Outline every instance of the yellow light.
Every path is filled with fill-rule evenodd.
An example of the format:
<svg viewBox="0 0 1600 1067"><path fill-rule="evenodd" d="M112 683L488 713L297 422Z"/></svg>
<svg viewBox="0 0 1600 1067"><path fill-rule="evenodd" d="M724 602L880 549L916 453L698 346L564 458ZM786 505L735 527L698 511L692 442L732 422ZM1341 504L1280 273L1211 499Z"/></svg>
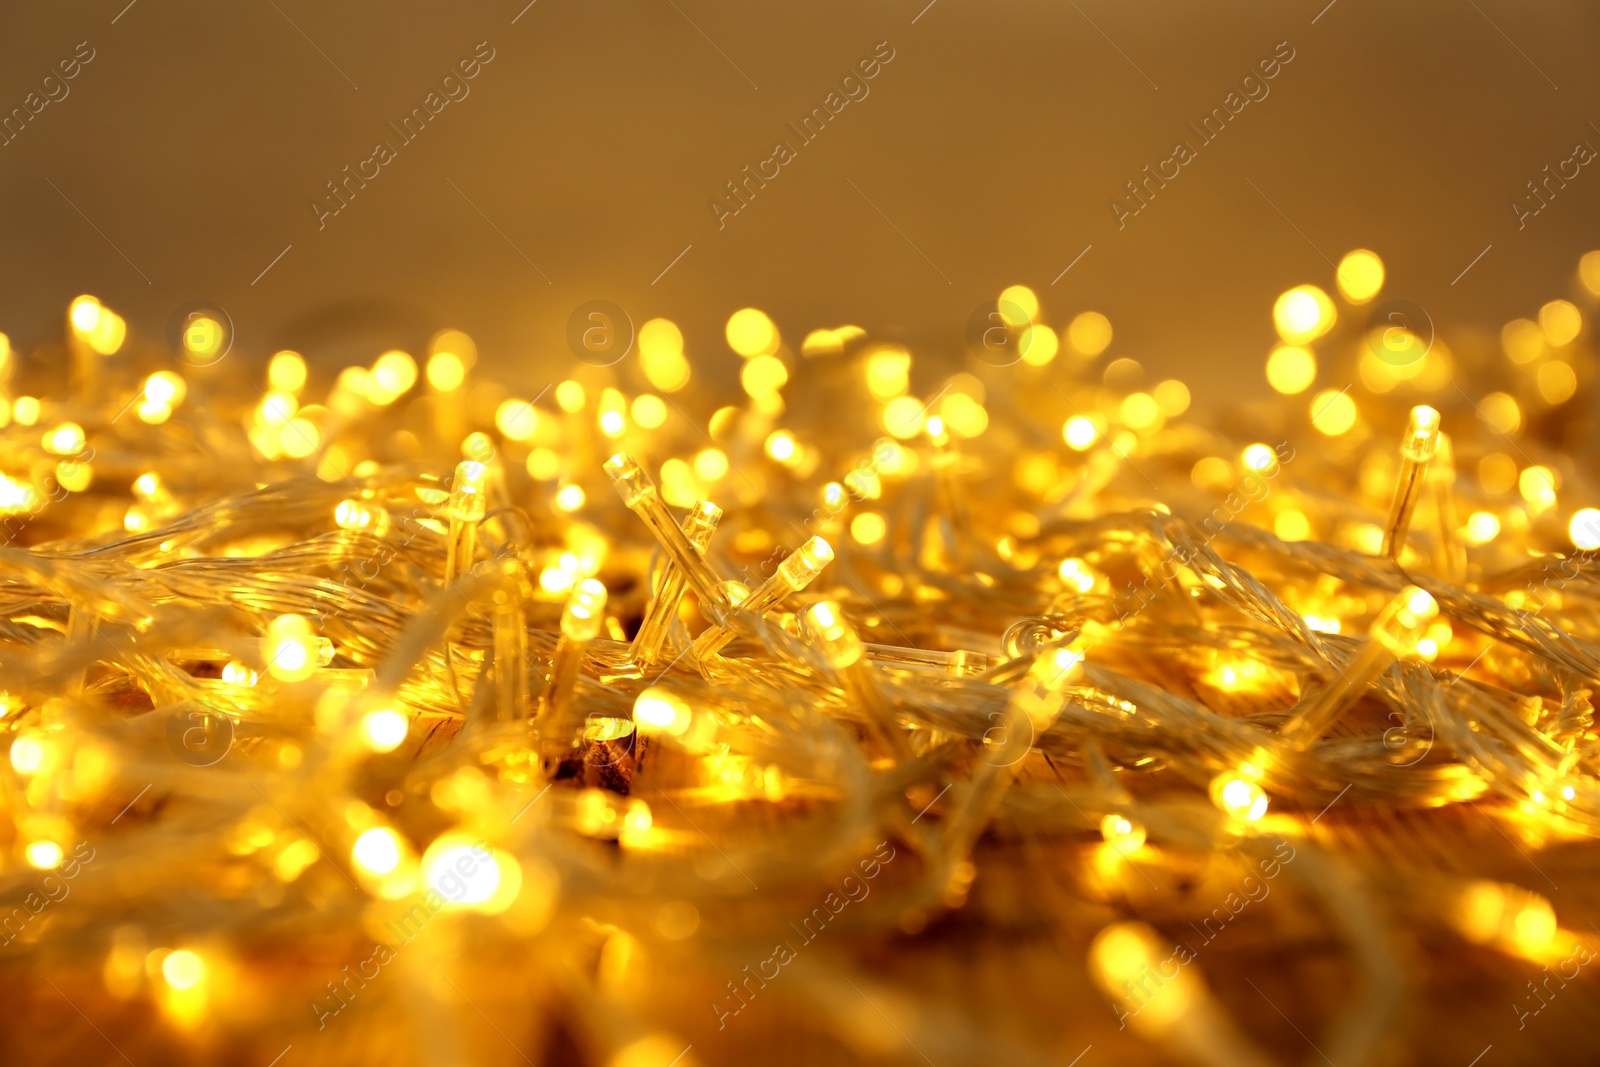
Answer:
<svg viewBox="0 0 1600 1067"><path fill-rule="evenodd" d="M1600 509L1592 508L1579 509L1571 518L1568 530L1570 539L1576 548L1583 551L1592 551L1600 548Z"/></svg>
<svg viewBox="0 0 1600 1067"><path fill-rule="evenodd" d="M770 457L780 462L787 462L793 459L797 453L797 445L792 435L785 431L777 431L769 435L765 443L765 450Z"/></svg>
<svg viewBox="0 0 1600 1067"><path fill-rule="evenodd" d="M352 859L360 867L374 874L384 875L396 870L402 857L401 843L397 833L386 827L374 827L361 834L352 846Z"/></svg>
<svg viewBox="0 0 1600 1067"><path fill-rule="evenodd" d="M678 326L669 319L657 318L645 322L640 328L638 334L638 342L641 354L646 358L662 353L682 354L684 347L684 339Z"/></svg>
<svg viewBox="0 0 1600 1067"><path fill-rule="evenodd" d="M890 400L885 406L882 415L882 424L891 435L902 440L907 440L918 436L923 430L926 406L923 402L913 396L901 396Z"/></svg>
<svg viewBox="0 0 1600 1067"><path fill-rule="evenodd" d="M696 476L711 483L728 474L729 464L726 455L719 449L707 448L696 454L693 465Z"/></svg>
<svg viewBox="0 0 1600 1067"><path fill-rule="evenodd" d="M1127 855L1138 851L1146 841L1147 832L1144 826L1137 821L1116 813L1106 815L1101 821L1100 826L1104 841L1118 852Z"/></svg>
<svg viewBox="0 0 1600 1067"><path fill-rule="evenodd" d="M248 687L256 685L259 679L258 673L240 661L234 660L226 664L221 673L221 680L226 684Z"/></svg>
<svg viewBox="0 0 1600 1067"><path fill-rule="evenodd" d="M1167 379L1157 384L1153 391L1153 395L1163 414L1169 418L1174 418L1182 414L1189 408L1191 401L1190 389L1181 381L1176 379Z"/></svg>
<svg viewBox="0 0 1600 1067"><path fill-rule="evenodd" d="M1600 251L1591 251L1581 257L1579 266L1580 278L1583 284L1592 296L1600 296Z"/></svg>
<svg viewBox="0 0 1600 1067"><path fill-rule="evenodd" d="M12 414L15 421L21 425L30 426L37 422L42 412L42 405L36 397L25 395L16 398L13 403Z"/></svg>
<svg viewBox="0 0 1600 1067"><path fill-rule="evenodd" d="M267 376L270 389L291 393L298 393L304 386L307 380L307 366L304 359L296 352L289 350L283 350L273 355L269 362Z"/></svg>
<svg viewBox="0 0 1600 1067"><path fill-rule="evenodd" d="M1244 467L1251 471L1262 472L1271 470L1278 465L1276 453L1271 447L1263 443L1254 443L1243 450L1241 461Z"/></svg>
<svg viewBox="0 0 1600 1067"><path fill-rule="evenodd" d="M1559 299L1548 302L1541 307L1539 314L1539 324L1549 344L1554 347L1561 347L1573 342L1581 331L1583 324L1582 316L1578 308L1569 301Z"/></svg>
<svg viewBox="0 0 1600 1067"><path fill-rule="evenodd" d="M641 734L655 734L664 733L681 737L689 728L693 719L692 711L685 701L670 691L661 687L652 686L642 691L636 699L633 708L633 718Z"/></svg>
<svg viewBox="0 0 1600 1067"><path fill-rule="evenodd" d="M1092 420L1082 415L1068 419L1063 428L1063 436L1066 443L1076 451L1084 451L1091 447L1099 435L1099 431Z"/></svg>
<svg viewBox="0 0 1600 1067"><path fill-rule="evenodd" d="M1329 436L1339 436L1353 428L1357 419L1357 407L1346 391L1326 390L1314 396L1309 409L1314 427L1320 432Z"/></svg>
<svg viewBox="0 0 1600 1067"><path fill-rule="evenodd" d="M583 489L576 484L568 484L557 492L555 500L556 506L563 511L572 512L582 508L586 501L586 495Z"/></svg>
<svg viewBox="0 0 1600 1067"><path fill-rule="evenodd" d="M195 987L202 981L205 975L205 967L202 958L194 952L186 949L179 949L167 954L160 963L163 977L169 985L176 989L185 990Z"/></svg>
<svg viewBox="0 0 1600 1067"><path fill-rule="evenodd" d="M1074 557L1065 559L1058 567L1058 577L1068 586L1086 594L1092 592L1096 584L1096 577L1083 560Z"/></svg>
<svg viewBox="0 0 1600 1067"><path fill-rule="evenodd" d="M1478 411L1489 425L1502 434L1508 436L1516 434L1522 426L1522 413L1515 399L1503 392L1495 392L1484 397L1478 404Z"/></svg>
<svg viewBox="0 0 1600 1067"><path fill-rule="evenodd" d="M777 351L780 341L777 327L764 312L754 308L745 308L737 311L729 318L725 328L725 333L728 344L735 352L746 358L772 354Z"/></svg>
<svg viewBox="0 0 1600 1067"><path fill-rule="evenodd" d="M91 466L86 463L80 463L69 460L62 460L55 465L55 476L61 486L71 492L84 492L92 482L93 474Z"/></svg>
<svg viewBox="0 0 1600 1067"><path fill-rule="evenodd" d="M1210 789L1211 796L1217 807L1233 818L1246 822L1258 821L1265 813L1269 804L1268 797L1257 783L1239 774L1222 774L1213 779Z"/></svg>
<svg viewBox="0 0 1600 1067"><path fill-rule="evenodd" d="M624 433L626 426L625 416L620 410L606 410L599 413L598 424L601 430L606 436L614 438L619 437Z"/></svg>
<svg viewBox="0 0 1600 1067"><path fill-rule="evenodd" d="M575 413L583 409L587 400L587 394L581 383L571 379L563 381L556 386L555 393L556 402L563 411L569 413Z"/></svg>
<svg viewBox="0 0 1600 1067"><path fill-rule="evenodd" d="M541 481L547 481L556 477L560 472L560 458L553 450L542 448L531 450L526 461L526 468L531 478Z"/></svg>
<svg viewBox="0 0 1600 1067"><path fill-rule="evenodd" d="M1093 311L1086 311L1075 317L1068 327L1067 335L1069 344L1081 355L1092 358L1098 356L1106 350L1113 338L1113 331L1109 319L1103 314Z"/></svg>
<svg viewBox="0 0 1600 1067"><path fill-rule="evenodd" d="M1008 326L1014 327L1027 325L1035 320L1039 311L1039 302L1035 293L1027 286L1018 284L1007 287L1000 293L997 304L1001 316ZM1023 318L1019 321L1012 321L1014 311L1021 311Z"/></svg>
<svg viewBox="0 0 1600 1067"><path fill-rule="evenodd" d="M200 315L190 319L182 334L182 346L192 355L203 361L208 361L216 356L221 350L225 337L225 332L222 324L212 317Z"/></svg>
<svg viewBox="0 0 1600 1067"><path fill-rule="evenodd" d="M1034 323L1023 330L1017 342L1017 348L1025 365L1037 367L1047 365L1058 355L1060 344L1057 334L1048 326L1041 323Z"/></svg>
<svg viewBox="0 0 1600 1067"><path fill-rule="evenodd" d="M1545 350L1545 341L1544 332L1537 323L1527 319L1517 319L1509 322L1502 328L1501 335L1502 346L1508 358L1514 363L1521 365L1529 363L1538 358Z"/></svg>
<svg viewBox="0 0 1600 1067"><path fill-rule="evenodd" d="M437 391L446 393L455 391L464 383L467 369L461 357L453 352L441 351L432 355L426 365L426 375L429 385Z"/></svg>
<svg viewBox="0 0 1600 1067"><path fill-rule="evenodd" d="M1540 365L1536 373L1536 381L1542 399L1548 404L1557 405L1569 400L1577 391L1577 375L1570 364L1557 360L1552 360Z"/></svg>
<svg viewBox="0 0 1600 1067"><path fill-rule="evenodd" d="M633 400L630 410L633 421L642 428L648 430L660 428L666 421L668 409L666 403L659 397L652 394L643 394Z"/></svg>
<svg viewBox="0 0 1600 1067"><path fill-rule="evenodd" d="M876 399L889 400L904 394L909 387L910 354L902 349L894 348L882 348L874 351L865 358L864 369L869 390Z"/></svg>
<svg viewBox="0 0 1600 1067"><path fill-rule="evenodd" d="M53 755L53 750L49 743L30 733L24 733L17 736L10 749L10 762L17 773L27 776L35 774L44 768Z"/></svg>
<svg viewBox="0 0 1600 1067"><path fill-rule="evenodd" d="M102 309L102 313L98 320L94 329L87 337L88 345L98 354L108 356L116 353L120 348L126 336L126 322L119 316L107 309ZM217 348L221 348L219 340Z"/></svg>
<svg viewBox="0 0 1600 1067"><path fill-rule="evenodd" d="M25 857L30 866L43 870L54 869L60 865L64 857L64 851L57 842L46 839L31 841L25 848Z"/></svg>
<svg viewBox="0 0 1600 1067"><path fill-rule="evenodd" d="M320 432L316 424L303 417L295 417L285 426L280 436L280 443L284 453L292 458L304 458L316 452L320 443Z"/></svg>
<svg viewBox="0 0 1600 1067"><path fill-rule="evenodd" d="M320 665L321 654L320 641L313 635L310 623L304 616L288 614L276 617L269 626L266 657L269 674L282 681L299 681L310 677Z"/></svg>
<svg viewBox="0 0 1600 1067"><path fill-rule="evenodd" d="M1275 391L1285 395L1294 395L1302 392L1314 383L1317 372L1317 362L1313 352L1304 347L1289 345L1278 345L1269 355L1266 367L1267 380Z"/></svg>
<svg viewBox="0 0 1600 1067"><path fill-rule="evenodd" d="M783 362L773 355L759 354L747 360L740 372L740 380L745 392L753 397L778 391L788 382L788 372Z"/></svg>
<svg viewBox="0 0 1600 1067"><path fill-rule="evenodd" d="M515 860L504 852L489 850L461 833L452 832L439 837L425 852L421 864L424 884L451 905L491 912L502 910L510 902L506 893L510 882L518 880Z"/></svg>
<svg viewBox="0 0 1600 1067"><path fill-rule="evenodd" d="M398 747L405 739L409 731L409 723L405 716L392 709L381 709L370 712L363 716L360 726L362 738L368 747L378 752L389 752Z"/></svg>
<svg viewBox="0 0 1600 1067"><path fill-rule="evenodd" d="M1274 516L1274 532L1281 540L1292 542L1308 540L1312 535L1311 522L1304 512L1296 508L1287 508Z"/></svg>
<svg viewBox="0 0 1600 1067"><path fill-rule="evenodd" d="M373 398L374 387L380 395L388 399L374 401L385 405L412 388L417 378L417 367L413 358L403 351L392 350L379 356L371 369L368 386L369 399Z"/></svg>
<svg viewBox="0 0 1600 1067"><path fill-rule="evenodd" d="M860 544L870 546L881 542L887 533L887 524L883 516L875 512L866 511L853 517L850 524L850 532L853 539Z"/></svg>
<svg viewBox="0 0 1600 1067"><path fill-rule="evenodd" d="M1143 392L1135 392L1124 398L1119 407L1119 414L1122 421L1131 428L1138 431L1154 431L1165 421L1159 406L1150 394Z"/></svg>
<svg viewBox="0 0 1600 1067"><path fill-rule="evenodd" d="M513 441L525 441L533 438L538 426L538 415L531 402L518 398L511 398L502 402L497 409L495 419L497 427L504 436Z"/></svg>
<svg viewBox="0 0 1600 1067"><path fill-rule="evenodd" d="M1467 523L1466 532L1467 539L1476 544L1483 544L1492 540L1499 534L1501 527L1500 521L1496 515L1487 511L1477 511L1470 515Z"/></svg>
<svg viewBox="0 0 1600 1067"><path fill-rule="evenodd" d="M69 317L75 330L82 334L86 335L94 330L101 316L102 308L97 298L89 295L81 295L73 300L69 308Z"/></svg>
<svg viewBox="0 0 1600 1067"><path fill-rule="evenodd" d="M43 437L42 442L44 449L57 455L71 456L80 453L84 448L86 441L82 427L73 422L65 422L49 431Z"/></svg>
<svg viewBox="0 0 1600 1067"><path fill-rule="evenodd" d="M1284 342L1294 345L1303 344L1324 335L1335 323L1336 313L1331 300L1324 291L1314 285L1302 285L1286 291L1275 302L1273 316L1276 329Z"/></svg>
<svg viewBox="0 0 1600 1067"><path fill-rule="evenodd" d="M1535 465L1524 469L1519 476L1518 483L1520 493L1528 503L1547 507L1555 503L1558 485L1554 471L1547 467Z"/></svg>
<svg viewBox="0 0 1600 1067"><path fill-rule="evenodd" d="M1385 269L1381 259L1376 253L1363 249L1358 249L1344 255L1337 269L1337 283L1341 293L1350 304L1364 304L1371 300L1382 288L1385 278Z"/></svg>
<svg viewBox="0 0 1600 1067"><path fill-rule="evenodd" d="M169 371L159 371L152 374L147 378L143 388L143 394L147 403L165 407L173 407L182 402L186 394L186 384L180 376Z"/></svg>

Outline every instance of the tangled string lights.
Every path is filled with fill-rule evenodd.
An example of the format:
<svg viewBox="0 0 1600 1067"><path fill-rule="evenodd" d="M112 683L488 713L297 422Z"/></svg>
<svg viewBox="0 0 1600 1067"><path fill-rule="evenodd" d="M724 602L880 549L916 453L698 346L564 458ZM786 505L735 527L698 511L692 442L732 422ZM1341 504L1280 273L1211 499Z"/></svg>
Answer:
<svg viewBox="0 0 1600 1067"><path fill-rule="evenodd" d="M1559 299L1505 329L1501 352L1361 311L1383 288L1382 260L1358 250L1338 270L1339 302L1313 285L1283 294L1266 375L1283 399L1208 424L1187 416L1188 388L1110 359L1111 323L1090 311L1054 331L1025 287L1000 294L987 357L958 370L847 325L787 344L766 314L744 308L727 322L742 395L690 387L696 361L672 322L645 323L634 360L586 361L533 401L477 376L470 337L441 332L423 364L397 351L324 382L292 351L251 368L219 317L191 315L176 363L89 296L68 311L71 377L23 395L55 371L7 350L0 631L6 745L3 951L39 997L71 1004L129 1062L601 1063L634 1067L746 1061L777 1032L800 1059L1065 1064L1088 1042L1119 1042L1196 1064L1268 1064L1292 1059L1205 982L1205 945L1280 885L1296 895L1296 943L1330 945L1344 991L1307 1037L1332 1063L1370 1063L1395 1044L1414 965L1398 931L1420 927L1558 972L1594 954L1546 896L1473 869L1404 869L1328 831L1345 813L1485 805L1528 848L1600 833L1600 765L1590 695L1600 669L1599 512L1577 450L1593 396L1593 356L1578 304ZM1052 1031L927 991L897 962L963 925L1039 927L1097 1005ZM1583 261L1586 300L1600 292L1600 252Z"/></svg>

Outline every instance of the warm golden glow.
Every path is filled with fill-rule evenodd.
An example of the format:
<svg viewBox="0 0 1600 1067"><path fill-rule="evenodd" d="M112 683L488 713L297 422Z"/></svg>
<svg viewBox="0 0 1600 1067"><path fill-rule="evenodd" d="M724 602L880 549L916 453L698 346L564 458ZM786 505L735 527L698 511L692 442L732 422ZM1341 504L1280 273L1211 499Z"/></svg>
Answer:
<svg viewBox="0 0 1600 1067"><path fill-rule="evenodd" d="M1357 249L1345 255L1337 266L1336 278L1339 290L1346 300L1354 304L1363 304L1375 297L1382 288L1385 278L1385 269L1381 259L1376 253L1363 249Z"/></svg>

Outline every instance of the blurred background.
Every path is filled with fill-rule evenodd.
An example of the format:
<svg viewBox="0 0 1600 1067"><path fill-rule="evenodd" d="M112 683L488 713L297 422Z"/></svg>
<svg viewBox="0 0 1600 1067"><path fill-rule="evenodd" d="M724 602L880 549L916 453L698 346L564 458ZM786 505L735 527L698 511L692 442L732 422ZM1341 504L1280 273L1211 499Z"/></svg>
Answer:
<svg viewBox="0 0 1600 1067"><path fill-rule="evenodd" d="M1593 51L1600 14L1591 4L1456 0L1396 5L1369 0L1209 4L936 0L767 6L708 0L499 0L459 5L381 2L102 0L11 8L0 41L0 109L23 108L0 149L0 326L20 349L58 338L67 302L88 291L123 313L134 331L159 335L178 308L202 298L228 310L245 354L294 347L325 366L368 359L387 346L421 351L433 330L454 326L476 337L482 362L502 374L566 364L565 324L579 304L603 298L625 308L635 325L664 314L683 325L692 361L711 375L740 363L721 338L726 315L745 304L767 309L787 336L847 322L955 353L973 309L1015 282L1034 287L1054 325L1090 307L1110 316L1115 354L1136 357L1159 376L1182 372L1201 402L1267 391L1262 371L1275 295L1304 281L1332 289L1334 261L1358 245L1380 252L1390 272L1386 294L1420 304L1446 335L1500 324L1573 287L1577 257L1597 242L1600 178L1584 168L1521 226L1510 203L1585 142L1600 149ZM875 50L893 56L810 144L791 130ZM1198 155L1120 227L1110 202L1182 140ZM409 144L392 128L475 51L492 57ZM719 218L710 202L783 140L797 153L736 215ZM1210 144L1191 129L1273 55L1293 55ZM383 140L397 154L332 217L312 206ZM93 56L70 81L42 83L75 53Z"/></svg>

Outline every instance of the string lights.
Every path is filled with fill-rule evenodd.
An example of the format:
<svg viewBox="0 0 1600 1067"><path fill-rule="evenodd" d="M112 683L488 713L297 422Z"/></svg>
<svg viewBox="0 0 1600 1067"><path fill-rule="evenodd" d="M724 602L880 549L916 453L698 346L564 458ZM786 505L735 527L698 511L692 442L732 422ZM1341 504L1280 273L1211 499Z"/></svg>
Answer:
<svg viewBox="0 0 1600 1067"><path fill-rule="evenodd" d="M942 360L845 325L790 338L761 310L740 309L726 331L741 374L703 383L691 342L666 319L643 324L636 359L575 367L540 406L479 379L471 338L450 330L433 339L425 367L400 350L333 374L288 350L255 367L208 318L170 360L92 296L68 309L69 369L6 351L0 472L0 733L7 748L0 881L22 894L43 876L73 879L45 921L0 922L1 938L62 968L60 988L93 1019L121 1001L156 1005L149 1032L221 1057L228 1042L334 1061L399 1017L417 1042L389 1047L392 1062L467 1062L479 1010L532 1020L505 1038L540 1063L572 1044L605 1065L740 1062L735 1028L786 1000L856 1059L1052 1062L1059 1050L957 1003L917 997L873 959L941 943L940 915L1038 927L1059 949L1050 965L1093 981L1093 1042L1148 1041L1193 1064L1270 1064L1301 1056L1230 1013L1201 970L1250 944L1185 933L1270 921L1283 945L1344 955L1353 993L1316 1043L1344 1064L1409 1040L1392 1011L1418 928L1517 964L1554 969L1586 955L1573 910L1471 854L1427 872L1393 869L1341 829L1343 819L1406 810L1420 820L1473 802L1522 853L1600 833L1600 753L1590 696L1600 674L1599 513L1581 449L1595 393L1586 311L1572 302L1506 331L1503 354L1402 337L1414 359L1378 358L1396 327L1355 320L1385 281L1377 254L1359 249L1333 289L1297 285L1278 300L1266 380L1281 397L1214 422L1189 412L1190 389L1114 354L1110 320L1085 310L1056 330L1024 286L1006 290L1004 328L1029 340L1017 365ZM1600 294L1599 264L1581 275L1588 308ZM1283 873L1293 895L1253 891Z"/></svg>

